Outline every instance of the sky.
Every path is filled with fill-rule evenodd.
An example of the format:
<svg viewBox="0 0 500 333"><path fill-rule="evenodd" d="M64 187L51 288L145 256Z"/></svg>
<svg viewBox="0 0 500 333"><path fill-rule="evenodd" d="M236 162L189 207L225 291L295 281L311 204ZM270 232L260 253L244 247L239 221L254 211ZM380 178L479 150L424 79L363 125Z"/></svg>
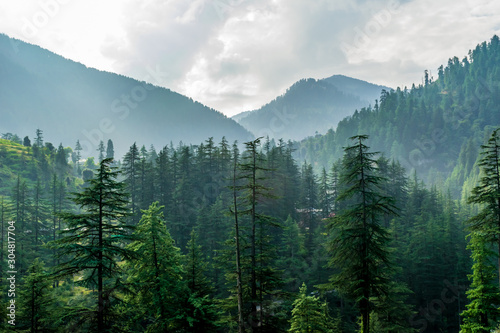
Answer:
<svg viewBox="0 0 500 333"><path fill-rule="evenodd" d="M284 93L289 86L303 78L326 78L336 73L395 88L421 83L425 68L437 78L437 68L451 57L466 57L470 49L500 32L500 1L490 0L104 0L55 0L21 1L10 0L0 2L0 32L44 48L90 67L117 73L165 87L190 97L229 116L248 110L256 109Z"/></svg>

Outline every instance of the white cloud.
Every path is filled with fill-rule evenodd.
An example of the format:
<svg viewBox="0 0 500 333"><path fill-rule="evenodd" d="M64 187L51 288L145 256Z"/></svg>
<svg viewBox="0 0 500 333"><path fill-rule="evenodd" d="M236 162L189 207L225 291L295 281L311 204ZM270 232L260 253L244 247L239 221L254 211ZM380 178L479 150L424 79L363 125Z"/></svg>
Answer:
<svg viewBox="0 0 500 333"><path fill-rule="evenodd" d="M456 55L460 58L466 55L468 50L498 32L500 17L500 3L493 0L418 0L399 2L395 0L356 1L346 0L168 0L113 0L101 1L41 0L37 2L0 2L0 32L40 45L64 56L97 68L116 72L142 80L151 79L151 69L162 72L154 83L176 90L210 106L230 114L259 107L281 93L296 80L306 77L322 78L335 74L343 74L394 87L419 83L424 69L430 69L434 74L439 64L446 64L448 58Z"/></svg>

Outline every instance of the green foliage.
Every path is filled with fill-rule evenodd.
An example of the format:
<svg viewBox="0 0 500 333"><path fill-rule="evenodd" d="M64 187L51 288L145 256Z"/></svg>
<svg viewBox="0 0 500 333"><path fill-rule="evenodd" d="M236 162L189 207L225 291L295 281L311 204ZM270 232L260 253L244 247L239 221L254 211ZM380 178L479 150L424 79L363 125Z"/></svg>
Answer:
<svg viewBox="0 0 500 333"><path fill-rule="evenodd" d="M500 129L496 129L492 133L486 145L482 145L481 157L478 164L481 169L479 185L474 188L467 202L480 205L479 213L472 217L468 221L471 231L469 248L472 252L473 264L473 274L468 277L472 279L471 289L466 292L470 301L466 309L462 314L464 318L463 332L489 332L497 326L497 320L500 316L500 311L497 306L500 302L500 294L497 286L491 282L495 277L500 279L500 274L495 274L496 267L491 262L492 258L497 259L500 252L498 246L500 242ZM489 244L494 244L499 252L495 253L488 248ZM500 273L500 267L497 272Z"/></svg>
<svg viewBox="0 0 500 333"><path fill-rule="evenodd" d="M73 202L83 210L79 213L64 212L60 216L65 220L67 227L62 232L62 237L52 242L52 246L58 250L58 255L63 261L55 268L54 277L61 277L79 275L76 282L88 288L97 288L96 305L93 314L95 321L95 328L102 333L112 328L110 321L112 306L117 291L120 287L119 277L122 272L117 259L125 259L130 260L134 255L130 250L123 247L124 243L130 239L130 227L126 225L124 219L129 215L127 207L128 195L124 190L125 184L115 180L120 173L110 166L111 160L106 158L101 163L94 177L83 191L74 195Z"/></svg>
<svg viewBox="0 0 500 333"><path fill-rule="evenodd" d="M31 332L56 332L57 330L54 302L54 291L51 287L51 279L40 259L36 258L30 266L21 284L17 300L19 301L18 308L18 318L16 322L16 327Z"/></svg>
<svg viewBox="0 0 500 333"><path fill-rule="evenodd" d="M500 245L500 128L493 131L487 145L482 145L481 157L479 164L482 172L480 180L480 184L473 189L468 201L470 203L482 205L480 212L469 220L472 230L479 231L490 236L490 241L497 241Z"/></svg>
<svg viewBox="0 0 500 333"><path fill-rule="evenodd" d="M185 311L187 315L186 319L189 324L189 332L195 332L199 333L210 332L214 332L217 330L218 310L214 301L211 297L213 291L213 287L206 275L208 266L203 256L201 247L198 243L198 236L194 229L191 233L191 238L187 245L187 253L185 257L185 282L189 290L189 297L187 301L187 305Z"/></svg>
<svg viewBox="0 0 500 333"><path fill-rule="evenodd" d="M343 155L342 147L348 144L348 138L356 134L368 133L370 137L369 144L375 150L384 152L389 158L398 160L407 170L417 170L420 177L428 183L440 184L453 174L447 185L451 187L453 197L458 198L460 194L461 179L466 176L475 158L474 150L492 128L498 126L498 115L500 111L500 87L498 83L498 73L500 73L500 46L497 36L493 36L490 42L484 42L469 52L469 56L461 60L456 57L450 59L445 67L440 70L441 74L438 79L428 84L381 91L379 107L363 107L339 122L338 126L325 134L307 138L298 144L295 157L300 161L305 160L317 166L317 172L322 167L328 167Z"/></svg>
<svg viewBox="0 0 500 333"><path fill-rule="evenodd" d="M500 310L497 305L500 304L500 294L497 286L493 282L496 277L496 267L491 261L492 257L497 259L496 254L487 247L486 236L475 233L471 233L468 247L472 252L471 256L474 262L472 267L473 273L469 277L472 281L470 288L467 292L467 296L470 301L467 305L467 309L462 312L463 322L460 332L464 333L475 332L490 332L497 327L498 320L500 317Z"/></svg>
<svg viewBox="0 0 500 333"><path fill-rule="evenodd" d="M317 133L325 133L330 127L334 126L345 117L351 114L353 110L370 104L380 95L380 91L386 87L373 85L362 81L340 76L334 76L323 80L303 79L293 84L285 93L259 109L234 117L241 124L256 136L268 136L275 139L284 138L295 140L299 140Z"/></svg>
<svg viewBox="0 0 500 333"><path fill-rule="evenodd" d="M28 127L41 126L46 137L57 134L59 141L71 143L79 136L81 144L85 149L82 154L93 154L100 140L107 140L112 134L116 159L123 157L132 141L131 137L141 132L141 138L136 138L146 143L162 146L170 141L175 142L183 141L187 144L195 144L213 136L220 139L224 135L231 140L248 140L252 135L240 125L220 112L173 91L162 87L120 75L94 69L62 57L45 49L0 34L0 57L2 61L2 77L10 79L0 81L0 99L2 103L2 110L10 110L2 113L2 128L21 133ZM114 117L103 119L103 110L111 111ZM12 51L12 45L16 45L17 53Z"/></svg>
<svg viewBox="0 0 500 333"><path fill-rule="evenodd" d="M182 279L184 272L180 250L174 246L174 242L166 228L162 213L163 207L154 202L150 205L149 209L145 209L134 233L136 240L127 246L127 251L132 251L139 260L132 261L127 264L128 270L132 307L125 311L129 312L129 329L144 329L150 332L162 332L176 329L180 324L179 318L182 318L184 309L178 305L186 305L182 302L185 298L186 289Z"/></svg>
<svg viewBox="0 0 500 333"><path fill-rule="evenodd" d="M166 329L174 331L238 331L237 292L236 239L240 242L241 331L281 332L288 329L294 294L302 281L325 288L323 296L331 310L333 331L355 332L361 314L358 300L347 296L342 286L332 287L327 277L342 275L339 264L327 267L332 238L355 231L363 238L362 228L351 228L358 217L353 209L362 207L360 197L352 187L360 181L349 182L349 170L360 170L356 157L360 148L350 150L343 162L336 160L322 170L315 161L303 163L300 169L292 157L293 143L268 139L240 154L235 144L232 153L225 139L218 145L210 138L199 145L164 146L158 153L153 148L138 147L133 173L128 163L113 162L109 167L123 165L127 190L134 188L133 197L124 198L118 220L111 222L124 226L124 234L113 236L114 244L123 250L130 236L128 208L134 207L137 213L142 209L149 220L161 220L159 230L168 231L157 239L165 238L168 263L158 284L163 292L155 292L156 278L149 259L137 262L109 252L109 267L115 271L111 276L103 276L103 291L106 295L107 321L113 331L143 332ZM401 163L382 156L376 159L366 150L372 195L365 191L375 204L390 203L401 215L393 216L389 210L374 211L375 220L382 235L372 245L380 245L380 251L368 258L380 272L369 297L370 330L376 332L410 332L414 329L455 332L459 330L459 314L464 310L467 275L472 264L465 248L464 221L488 208L487 202L468 207L452 199L453 188L462 188L464 195L486 174L478 171L480 161L473 163L477 139L470 139L462 148L456 170L449 179L428 188L416 175L409 180ZM69 191L90 192L98 178L90 168L85 171L86 185L73 167L57 168L56 161L64 152L67 157L71 149L52 149L46 145L28 147L9 142L0 146L0 169L10 172L2 211L4 221L16 220L20 278L24 276L36 256L60 269L71 260L85 260L56 246L49 252L43 246L46 241L75 236L72 247L85 249L89 255L87 263L95 264L89 235L76 240L79 232L69 220L60 219L67 215L83 217L89 211L83 204L66 202ZM96 296L99 289L90 269L83 270L53 283L56 324L62 330L80 332L95 330L97 322ZM347 255L346 263L359 263L359 244L344 237ZM152 243L145 228L140 236L137 232L135 246ZM138 249L141 258L151 258L151 248ZM442 183L454 186L449 193L443 193ZM163 320L160 303L169 306ZM335 155L336 145L323 146ZM349 223L330 228L343 218ZM235 232L234 216L238 218L239 232ZM362 280L346 279L348 286ZM149 289L142 289L142 280L148 281ZM87 166L97 168L91 157ZM75 152L71 163L78 168ZM155 202L155 213L150 212L151 204ZM399 151L399 145L393 145L394 151ZM236 170L233 184L233 165ZM137 225L141 216L136 214Z"/></svg>
<svg viewBox="0 0 500 333"><path fill-rule="evenodd" d="M376 305L371 298L388 294L388 273L392 268L388 249L389 235L387 230L381 226L381 219L387 214L394 214L393 199L382 195L380 188L383 179L375 174L377 162L372 158L374 154L368 151L368 147L363 143L368 136L356 136L351 139L356 142L345 149L345 156L343 162L344 172L341 177L341 181L344 187L337 200L345 204L343 209L334 217L330 221L329 228L332 236L329 242L330 265L339 270L331 279L332 284L343 294L355 301L362 315L363 321L363 332L369 332L369 314Z"/></svg>
<svg viewBox="0 0 500 333"><path fill-rule="evenodd" d="M307 296L307 286L303 283L298 296L293 303L292 317L290 321L291 325L289 332L304 333L318 333L322 332L326 333L341 332L336 330L334 332L332 325L332 321L328 314L327 304L323 302L316 296Z"/></svg>
<svg viewBox="0 0 500 333"><path fill-rule="evenodd" d="M409 319L414 315L411 305L407 303L408 294L412 293L407 286L400 282L390 281L388 287L388 293L380 295L373 300L375 309L370 314L370 331L380 333L384 332L389 333L393 332L404 333L412 333L417 332L417 329L410 327Z"/></svg>

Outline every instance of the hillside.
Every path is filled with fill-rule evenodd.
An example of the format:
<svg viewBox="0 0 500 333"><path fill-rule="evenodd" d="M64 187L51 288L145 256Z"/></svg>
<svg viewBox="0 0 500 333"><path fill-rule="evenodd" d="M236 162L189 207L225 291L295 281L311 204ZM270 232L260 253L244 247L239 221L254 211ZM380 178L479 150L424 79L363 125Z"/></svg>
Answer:
<svg viewBox="0 0 500 333"><path fill-rule="evenodd" d="M373 84L365 81L349 77L342 75L333 75L333 76L320 80L334 86L339 90L345 94L359 97L361 101L366 104L363 106L373 105L375 100L380 98L381 92L383 90L390 90L389 87Z"/></svg>
<svg viewBox="0 0 500 333"><path fill-rule="evenodd" d="M333 128L345 117L352 114L354 110L374 103L383 89L390 88L375 85L359 80L340 75L336 75L322 80L308 79L301 80L292 85L284 94L257 110L244 112L232 117L256 136L269 136L270 138L299 140L316 133L325 133L328 129Z"/></svg>
<svg viewBox="0 0 500 333"><path fill-rule="evenodd" d="M153 144L159 148L171 142L198 143L210 137L220 140L224 135L229 141L236 140L242 141L251 138L250 134L233 120L218 112L173 91L112 73L99 71L64 58L42 48L0 35L0 133L11 132L19 135L33 137L37 128L43 129L45 140L57 145L61 139L64 144L74 146L77 139L81 141L84 155L93 155L101 138L105 142L109 139L114 140L117 156L121 157L136 139L138 144Z"/></svg>
<svg viewBox="0 0 500 333"><path fill-rule="evenodd" d="M31 160L28 148L8 140L0 139L0 195L10 193L11 187L18 175L24 177L29 177L31 172L30 168L26 167L27 161Z"/></svg>
<svg viewBox="0 0 500 333"><path fill-rule="evenodd" d="M461 193L461 186L469 174L477 156L477 149L472 151L473 147L480 147L493 128L500 125L500 47L499 38L495 35L489 43L485 42L479 45L460 61L456 56L450 59L445 67L441 66L438 70L439 76L435 82L429 80L423 85L414 86L408 90L399 88L385 93L381 96L380 105L364 108L341 121L336 130L304 140L297 144L297 157L313 163L318 167L329 165L342 156L342 147L346 145L349 137L360 133L370 135L369 145L375 150L382 152L388 157L399 160L407 170L416 170L428 183L443 183L448 176L454 175L446 184L456 196Z"/></svg>

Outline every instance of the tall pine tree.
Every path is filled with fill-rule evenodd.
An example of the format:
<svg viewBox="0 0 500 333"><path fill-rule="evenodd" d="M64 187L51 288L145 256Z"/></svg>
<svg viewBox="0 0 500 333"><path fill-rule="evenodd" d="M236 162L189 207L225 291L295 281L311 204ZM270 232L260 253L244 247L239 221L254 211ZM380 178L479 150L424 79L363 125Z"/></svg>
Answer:
<svg viewBox="0 0 500 333"><path fill-rule="evenodd" d="M468 201L470 203L479 204L481 209L477 215L468 220L472 231L474 231L489 235L488 241L498 245L498 260L500 265L500 127L491 133L491 135L486 145L482 145L481 158L479 164L482 171L482 175L480 179L480 184L473 189ZM500 266L498 268L498 277L500 282Z"/></svg>
<svg viewBox="0 0 500 333"><path fill-rule="evenodd" d="M331 256L330 263L338 272L332 276L331 281L334 287L356 302L362 318L362 333L368 333L370 329L369 321L371 309L375 308L371 298L388 293L388 275L386 271L391 266L388 247L389 234L381 225L381 221L385 215L395 212L391 198L383 196L380 189L383 179L375 174L377 164L373 157L375 153L369 151L364 142L368 137L364 135L359 135L351 138L354 144L346 148L343 163L344 172L341 176L341 181L343 188L337 200L345 204L345 208L340 211L330 221L329 226L331 237L329 244L329 251Z"/></svg>
<svg viewBox="0 0 500 333"><path fill-rule="evenodd" d="M482 333L490 332L497 328L497 321L500 316L500 310L498 306L500 303L500 295L498 291L498 287L494 284L496 268L491 261L491 257L495 257L495 253L489 249L484 236L476 233L471 233L468 247L472 252L471 256L474 261L472 268L474 273L468 276L472 281L471 287L467 292L467 296L470 301L466 309L461 314L464 320L460 332L463 333Z"/></svg>
<svg viewBox="0 0 500 333"><path fill-rule="evenodd" d="M97 289L96 300L96 307L92 309L91 326L94 331L101 332L109 332L111 328L110 316L111 312L111 300L115 290L119 287L117 283L121 269L117 261L132 258L134 253L123 246L126 241L130 239L130 227L126 225L125 218L129 215L128 204L128 195L125 191L125 183L116 181L120 172L111 167L112 159L104 159L100 164L95 176L89 181L89 185L80 193L74 194L73 202L80 207L81 212L77 213L66 212L61 214L67 225L66 229L61 232L63 236L52 243L58 250L58 254L64 261L57 266L54 273L56 277L68 276L85 273L77 282L88 288Z"/></svg>

